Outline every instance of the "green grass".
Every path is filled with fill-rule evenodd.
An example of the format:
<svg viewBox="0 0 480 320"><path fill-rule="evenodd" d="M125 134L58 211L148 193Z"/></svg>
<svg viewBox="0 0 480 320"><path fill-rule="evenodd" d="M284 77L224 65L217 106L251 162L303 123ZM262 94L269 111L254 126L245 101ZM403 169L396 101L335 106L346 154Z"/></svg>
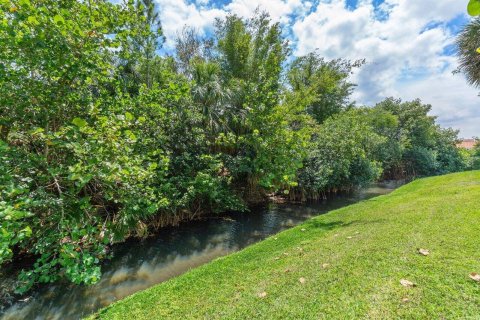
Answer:
<svg viewBox="0 0 480 320"><path fill-rule="evenodd" d="M388 195L379 197L314 218L301 225L271 237L242 251L216 260L171 280L135 294L100 311L92 318L109 319L350 319L354 318L385 319L399 318L406 319L480 319L480 284L469 278L470 272L480 273L480 171L476 171L417 180ZM416 283L415 287L404 287L399 283L402 278ZM418 248L428 249L431 255L423 256L417 252ZM258 295L264 292L268 294L263 298ZM300 278L306 279L302 285Z"/></svg>

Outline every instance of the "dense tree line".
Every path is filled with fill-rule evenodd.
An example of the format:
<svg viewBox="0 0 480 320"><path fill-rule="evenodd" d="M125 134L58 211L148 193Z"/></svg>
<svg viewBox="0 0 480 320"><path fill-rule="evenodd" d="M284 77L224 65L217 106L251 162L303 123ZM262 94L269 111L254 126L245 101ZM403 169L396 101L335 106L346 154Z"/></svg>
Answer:
<svg viewBox="0 0 480 320"><path fill-rule="evenodd" d="M440 128L429 114L431 107L418 100L406 102L391 98L371 107L358 107L350 98L355 87L348 76L365 61L325 60L316 52L295 59L279 24L271 21L268 14L260 12L246 20L233 15L217 21L214 34L206 39L188 27L179 34L174 55L158 55L164 40L158 15L152 0L132 1L116 5L108 1L4 0L0 2L0 99L1 103L0 118L0 266L25 256L35 261L20 274L22 292L35 284L65 278L75 283L94 283L100 278L100 261L108 256L108 246L131 236L144 236L154 229L210 213L247 209L249 204L264 200L267 194L278 193L302 200L318 198L330 192L347 191L381 178L396 179L439 174L462 170L468 165L465 156L455 147L457 132Z"/></svg>

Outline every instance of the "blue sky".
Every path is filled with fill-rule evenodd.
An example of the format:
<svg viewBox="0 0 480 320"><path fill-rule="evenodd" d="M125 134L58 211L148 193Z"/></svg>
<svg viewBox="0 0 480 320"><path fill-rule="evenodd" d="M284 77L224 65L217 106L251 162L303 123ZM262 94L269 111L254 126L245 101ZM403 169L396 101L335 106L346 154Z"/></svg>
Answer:
<svg viewBox="0 0 480 320"><path fill-rule="evenodd" d="M432 114L437 116L441 125L459 129L462 137L480 136L480 105L479 90L469 86L462 75L452 74L457 65L454 42L455 36L469 19L466 14L467 0L156 0L167 39L165 50L171 50L177 33L185 25L193 26L206 36L212 32L215 18L221 18L230 13L249 18L257 7L269 12L273 19L281 23L294 48L293 56L299 56L315 50L327 58L367 59L367 64L351 77L358 85L354 98L359 104L371 105L389 96L399 97L408 100L419 98L426 103L432 104Z"/></svg>

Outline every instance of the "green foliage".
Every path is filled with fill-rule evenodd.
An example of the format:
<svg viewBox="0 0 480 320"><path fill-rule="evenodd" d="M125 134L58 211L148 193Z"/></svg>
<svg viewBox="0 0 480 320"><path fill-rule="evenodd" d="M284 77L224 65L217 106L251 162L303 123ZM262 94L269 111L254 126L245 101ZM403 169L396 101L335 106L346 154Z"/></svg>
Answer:
<svg viewBox="0 0 480 320"><path fill-rule="evenodd" d="M365 185L379 178L382 172L381 164L375 156L381 146L385 142L385 138L376 133L371 125L366 120L366 114L360 110L352 110L328 119L315 134L314 145L299 175L299 185L302 198L309 197L316 197L326 192L347 191L359 186Z"/></svg>
<svg viewBox="0 0 480 320"><path fill-rule="evenodd" d="M458 48L457 55L459 62L458 70L466 75L468 82L476 87L480 86L480 55L478 51L480 47L480 18L477 17L471 20L463 29L456 38L456 44ZM480 1L476 1L480 4Z"/></svg>
<svg viewBox="0 0 480 320"><path fill-rule="evenodd" d="M301 166L308 142L310 129L301 125L299 130L292 130L292 124L304 119L297 114L297 107L291 104L281 105L280 100L280 83L282 68L288 53L287 41L283 38L279 24L272 24L267 14L259 13L247 22L233 15L217 23L217 45L218 77L212 82L211 88L223 88L206 91L212 93L217 92L215 101L222 101L223 106L228 108L228 113L224 112L226 126L229 132L223 132L220 142L229 149L224 156L228 169L235 178L236 186L249 198L259 197L265 191L273 191L295 185L296 172ZM209 106L215 106L210 101Z"/></svg>
<svg viewBox="0 0 480 320"><path fill-rule="evenodd" d="M473 159L471 167L474 170L480 170L480 146L478 143L477 145L473 151L473 155L472 157Z"/></svg>
<svg viewBox="0 0 480 320"><path fill-rule="evenodd" d="M354 105L348 101L355 85L347 81L353 68L361 66L364 62L358 61L353 63L339 59L327 62L316 53L310 53L309 55L297 58L292 63L288 72L288 78L292 91L286 98L298 105L304 105L306 112L312 116L319 123L321 123L331 116L352 107Z"/></svg>
<svg viewBox="0 0 480 320"><path fill-rule="evenodd" d="M431 105L423 105L419 99L409 102L403 102L399 99L388 98L384 101L376 105L375 108L381 111L390 113L398 119L398 125L387 132L388 143L389 149L396 150L385 164L385 178L400 178L441 174L452 172L464 170L464 162L460 153L456 146L458 132L449 129L445 130L436 125L434 117L428 115L431 109Z"/></svg>
<svg viewBox="0 0 480 320"><path fill-rule="evenodd" d="M199 217L203 214L246 209L248 203L265 200L267 193L278 193L314 197L329 191L349 190L377 179L383 171L390 174L401 171L401 176L437 174L461 169L468 159L455 148L456 132L440 129L427 114L430 108L417 101L405 103L391 98L372 109L356 108L350 99L354 85L347 80L352 70L363 63L342 60L326 61L315 52L288 64L289 46L278 23L273 23L267 14L259 12L247 21L233 14L218 22L212 39L202 39L190 28L177 40L177 51L174 57L158 55L164 40L154 1L148 0L131 0L116 4L110 1L2 0L0 6L0 102L0 264L13 263L25 256L34 262L20 271L21 293L38 283L52 282L64 278L74 283L92 284L99 279L101 261L108 257L108 246L131 237L143 237L160 227ZM476 166L477 160L471 160L469 166Z"/></svg>
<svg viewBox="0 0 480 320"><path fill-rule="evenodd" d="M463 149L460 150L465 164L466 169L471 170L480 170L480 143L476 143L478 144L471 150Z"/></svg>
<svg viewBox="0 0 480 320"><path fill-rule="evenodd" d="M467 7L468 14L472 16L476 16L480 15L480 0L470 0Z"/></svg>

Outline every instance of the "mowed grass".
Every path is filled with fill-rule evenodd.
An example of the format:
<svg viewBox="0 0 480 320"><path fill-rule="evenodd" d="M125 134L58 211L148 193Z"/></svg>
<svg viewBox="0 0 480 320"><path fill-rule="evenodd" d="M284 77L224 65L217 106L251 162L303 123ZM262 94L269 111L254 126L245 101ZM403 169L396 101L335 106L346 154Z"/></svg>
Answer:
<svg viewBox="0 0 480 320"><path fill-rule="evenodd" d="M469 277L472 272L480 273L480 172L476 171L417 180L388 195L375 198L314 218L301 225L271 237L242 251L216 260L176 278L133 295L102 310L92 317L102 319L351 319L356 318L379 319L480 319L480 284ZM404 287L399 283L403 279L416 283L416 287ZM419 248L428 249L430 253L427 257L418 253Z"/></svg>

